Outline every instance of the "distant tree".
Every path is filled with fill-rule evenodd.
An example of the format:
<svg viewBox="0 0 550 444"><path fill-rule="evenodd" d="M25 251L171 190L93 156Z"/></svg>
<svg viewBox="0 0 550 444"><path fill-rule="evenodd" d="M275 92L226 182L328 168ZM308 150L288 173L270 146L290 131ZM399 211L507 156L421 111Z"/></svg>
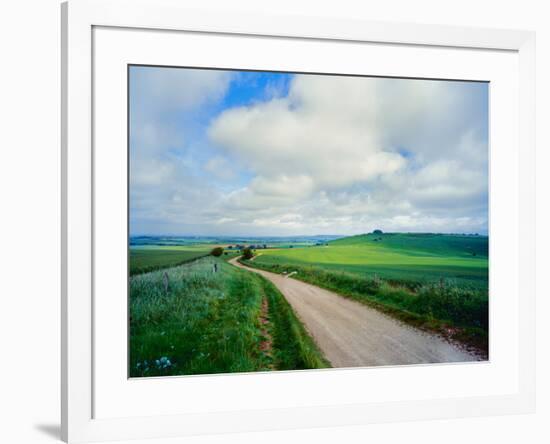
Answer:
<svg viewBox="0 0 550 444"><path fill-rule="evenodd" d="M248 248L244 248L243 253L243 258L247 260L251 259L254 255L251 249L247 247Z"/></svg>
<svg viewBox="0 0 550 444"><path fill-rule="evenodd" d="M376 229L372 232L374 233L372 234L379 235L383 234L382 230L378 229Z"/></svg>
<svg viewBox="0 0 550 444"><path fill-rule="evenodd" d="M218 257L222 255L224 251L225 250L221 247L216 247L214 248L213 248L210 254L213 256Z"/></svg>

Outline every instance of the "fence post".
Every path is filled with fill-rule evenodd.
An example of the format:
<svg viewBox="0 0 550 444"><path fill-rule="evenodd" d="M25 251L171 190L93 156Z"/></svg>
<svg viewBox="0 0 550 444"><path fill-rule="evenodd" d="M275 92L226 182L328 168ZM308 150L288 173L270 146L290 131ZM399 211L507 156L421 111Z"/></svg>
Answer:
<svg viewBox="0 0 550 444"><path fill-rule="evenodd" d="M165 271L163 275L163 277L164 289L166 294L168 293L169 285L169 278L167 272Z"/></svg>

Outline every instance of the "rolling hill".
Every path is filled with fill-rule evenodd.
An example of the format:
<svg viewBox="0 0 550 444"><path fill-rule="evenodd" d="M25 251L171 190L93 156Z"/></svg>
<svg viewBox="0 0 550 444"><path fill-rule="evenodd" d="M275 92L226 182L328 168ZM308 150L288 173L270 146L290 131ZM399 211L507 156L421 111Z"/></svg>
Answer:
<svg viewBox="0 0 550 444"><path fill-rule="evenodd" d="M375 276L391 280L425 283L449 279L454 284L469 286L484 289L488 288L488 237L472 235L457 235L420 233L389 233L387 234L365 234L337 239L329 242L323 246L288 249L272 249L264 251L257 258L258 264L271 265L308 266L330 270L337 270L357 274Z"/></svg>

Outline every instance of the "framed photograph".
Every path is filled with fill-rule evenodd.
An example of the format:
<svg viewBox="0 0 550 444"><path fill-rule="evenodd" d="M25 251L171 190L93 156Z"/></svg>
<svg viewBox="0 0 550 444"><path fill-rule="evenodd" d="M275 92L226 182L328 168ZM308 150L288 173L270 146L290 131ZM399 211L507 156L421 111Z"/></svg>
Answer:
<svg viewBox="0 0 550 444"><path fill-rule="evenodd" d="M175 1L72 0L63 5L62 266L62 436L68 442L178 436L526 412L533 411L535 398L534 357L534 34L529 32L322 19L313 17L235 15L226 11L204 12L189 10Z"/></svg>

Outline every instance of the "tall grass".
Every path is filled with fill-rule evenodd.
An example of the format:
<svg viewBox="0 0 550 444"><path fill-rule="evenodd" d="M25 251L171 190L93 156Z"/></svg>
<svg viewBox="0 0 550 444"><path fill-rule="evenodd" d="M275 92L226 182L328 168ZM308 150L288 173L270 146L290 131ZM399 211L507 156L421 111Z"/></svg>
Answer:
<svg viewBox="0 0 550 444"><path fill-rule="evenodd" d="M315 368L324 364L321 358L314 359L315 345L304 331L293 325L293 312L280 308L283 297L260 276L232 266L220 258L206 257L187 264L160 271L130 277L130 349L129 372L131 377L247 372L277 368ZM264 339L259 319L262 302L267 297L270 304L270 322L268 327L274 337L273 359L262 351L260 345ZM214 262L218 271L214 272Z"/></svg>

